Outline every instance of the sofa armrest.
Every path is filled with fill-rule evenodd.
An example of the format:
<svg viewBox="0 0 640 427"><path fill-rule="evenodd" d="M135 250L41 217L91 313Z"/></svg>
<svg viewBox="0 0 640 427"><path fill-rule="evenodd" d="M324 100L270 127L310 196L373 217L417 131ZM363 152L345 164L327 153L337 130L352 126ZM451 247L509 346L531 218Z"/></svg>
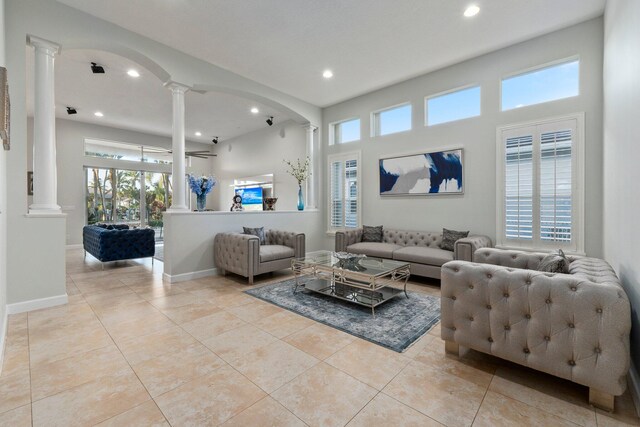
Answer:
<svg viewBox="0 0 640 427"><path fill-rule="evenodd" d="M280 245L287 246L294 249L295 257L300 258L304 257L306 253L305 242L305 234L303 233L285 231L275 230L267 230L266 235L266 240L267 244Z"/></svg>
<svg viewBox="0 0 640 427"><path fill-rule="evenodd" d="M492 242L490 237L482 235L475 235L457 240L454 245L454 259L466 261L474 261L474 254L477 249L488 247L492 247Z"/></svg>
<svg viewBox="0 0 640 427"><path fill-rule="evenodd" d="M352 230L337 231L335 234L335 252L345 252L350 245L360 242L362 239L362 229L356 229Z"/></svg>
<svg viewBox="0 0 640 427"><path fill-rule="evenodd" d="M226 232L216 234L214 241L214 262L217 267L247 277L251 277L258 271L259 257L259 237L252 235Z"/></svg>
<svg viewBox="0 0 640 427"><path fill-rule="evenodd" d="M626 387L626 375L630 366L629 335L631 326L629 301L623 289L616 283L597 283L569 274L555 274L461 261L451 261L442 266L441 293L441 337L446 340L579 383L613 395L621 395Z"/></svg>

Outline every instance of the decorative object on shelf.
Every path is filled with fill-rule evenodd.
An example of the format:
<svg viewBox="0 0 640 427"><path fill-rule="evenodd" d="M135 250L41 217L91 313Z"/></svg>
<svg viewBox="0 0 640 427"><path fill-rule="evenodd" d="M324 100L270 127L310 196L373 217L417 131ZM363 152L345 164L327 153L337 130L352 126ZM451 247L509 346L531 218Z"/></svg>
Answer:
<svg viewBox="0 0 640 427"><path fill-rule="evenodd" d="M333 256L339 260L335 265L336 267L353 271L363 271L366 269L359 265L360 260L367 257L363 254L355 254L344 252L334 252Z"/></svg>
<svg viewBox="0 0 640 427"><path fill-rule="evenodd" d="M310 158L306 157L304 162L301 163L300 159L297 159L295 163L288 160L283 160L288 166L287 173L294 177L298 182L299 189L298 192L298 203L297 207L299 211L304 210L304 201L302 189L302 183L308 179L311 174L310 165Z"/></svg>
<svg viewBox="0 0 640 427"><path fill-rule="evenodd" d="M192 191L197 197L197 211L204 211L206 207L206 196L213 189L217 182L215 178L211 175L207 177L205 176L196 177L196 176L190 174L188 177L189 185Z"/></svg>
<svg viewBox="0 0 640 427"><path fill-rule="evenodd" d="M379 168L380 195L415 195L464 194L463 181L463 148L450 150L379 159Z"/></svg>
<svg viewBox="0 0 640 427"><path fill-rule="evenodd" d="M31 196L34 194L33 191L33 171L28 171L27 174L27 188L28 192L27 194Z"/></svg>
<svg viewBox="0 0 640 427"><path fill-rule="evenodd" d="M0 67L0 137L3 142L3 146L4 150L10 150L10 103L8 82L7 75L7 69L4 67Z"/></svg>
<svg viewBox="0 0 640 427"><path fill-rule="evenodd" d="M235 194L232 200L232 205L230 209L231 212L237 212L244 211L244 207L242 205L242 198L239 194Z"/></svg>
<svg viewBox="0 0 640 427"><path fill-rule="evenodd" d="M278 199L279 198L273 197L269 197L265 198L266 211L276 211L275 206Z"/></svg>

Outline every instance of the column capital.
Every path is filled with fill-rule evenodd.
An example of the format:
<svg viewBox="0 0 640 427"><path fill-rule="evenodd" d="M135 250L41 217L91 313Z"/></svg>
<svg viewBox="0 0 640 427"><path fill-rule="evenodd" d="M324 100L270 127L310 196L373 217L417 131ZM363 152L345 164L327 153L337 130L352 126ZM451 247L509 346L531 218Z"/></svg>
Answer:
<svg viewBox="0 0 640 427"><path fill-rule="evenodd" d="M318 126L312 125L311 123L307 123L307 124L302 125L303 129L304 129L310 132L313 132L318 129Z"/></svg>
<svg viewBox="0 0 640 427"><path fill-rule="evenodd" d="M166 82L165 81L164 86L171 90L174 93L185 93L191 89L191 87L187 85L170 80Z"/></svg>
<svg viewBox="0 0 640 427"><path fill-rule="evenodd" d="M28 35L27 40L28 44L39 50L43 50L48 54L52 56L60 52L61 46L54 42L32 35Z"/></svg>

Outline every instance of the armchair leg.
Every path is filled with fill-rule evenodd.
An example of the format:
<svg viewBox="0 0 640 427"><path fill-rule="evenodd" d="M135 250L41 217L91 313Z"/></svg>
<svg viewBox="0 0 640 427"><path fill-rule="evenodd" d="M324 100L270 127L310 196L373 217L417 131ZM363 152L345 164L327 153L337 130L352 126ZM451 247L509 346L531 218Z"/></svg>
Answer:
<svg viewBox="0 0 640 427"><path fill-rule="evenodd" d="M227 274L226 270L224 269L219 268L218 271L221 276L226 276Z"/></svg>
<svg viewBox="0 0 640 427"><path fill-rule="evenodd" d="M253 275L251 275L248 277L249 283L249 285L253 285L254 283L254 279Z"/></svg>
<svg viewBox="0 0 640 427"><path fill-rule="evenodd" d="M610 394L597 390L593 388L589 388L589 403L593 406L605 410L609 412L613 412L614 408L614 396Z"/></svg>
<svg viewBox="0 0 640 427"><path fill-rule="evenodd" d="M455 355L457 358L459 355L459 344L452 341L445 340L445 352L446 354Z"/></svg>

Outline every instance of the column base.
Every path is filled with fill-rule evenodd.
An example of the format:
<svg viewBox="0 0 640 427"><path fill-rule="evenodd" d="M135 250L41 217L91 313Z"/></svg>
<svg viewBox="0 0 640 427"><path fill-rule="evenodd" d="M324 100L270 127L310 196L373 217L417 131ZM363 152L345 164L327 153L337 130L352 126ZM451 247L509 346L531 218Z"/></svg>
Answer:
<svg viewBox="0 0 640 427"><path fill-rule="evenodd" d="M62 210L60 206L55 204L33 204L29 206L29 215L36 215L40 214L44 215L57 214L62 214Z"/></svg>

